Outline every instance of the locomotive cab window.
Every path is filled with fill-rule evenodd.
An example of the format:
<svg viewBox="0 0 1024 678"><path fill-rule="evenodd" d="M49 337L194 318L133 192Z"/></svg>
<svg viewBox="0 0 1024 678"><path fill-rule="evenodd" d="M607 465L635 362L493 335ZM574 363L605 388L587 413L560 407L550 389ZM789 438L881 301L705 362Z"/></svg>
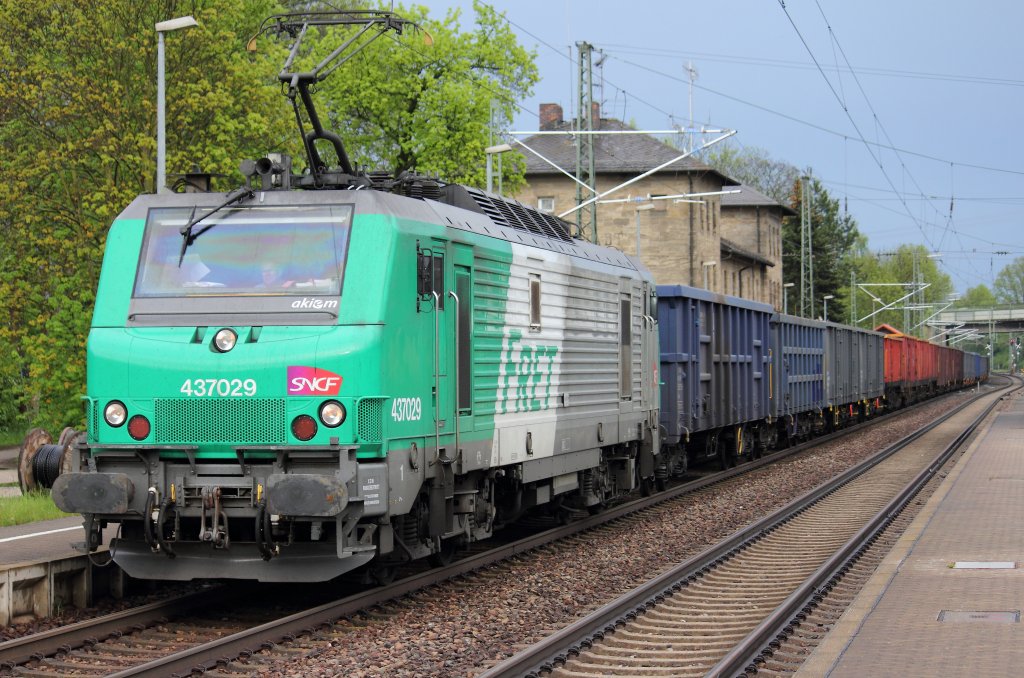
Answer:
<svg viewBox="0 0 1024 678"><path fill-rule="evenodd" d="M192 230L194 240L183 249L182 229L203 212L189 208L159 208L150 210L134 290L135 298L233 296L274 296L339 295L352 214L351 205L334 206L282 207L246 207L222 210L195 225Z"/></svg>
<svg viewBox="0 0 1024 678"><path fill-rule="evenodd" d="M530 324L529 327L531 331L539 331L541 328L541 282L539 274L529 274L529 281Z"/></svg>
<svg viewBox="0 0 1024 678"><path fill-rule="evenodd" d="M445 285L444 272L445 268L443 252L435 253L428 249L418 249L417 258L417 293L421 301L437 303L439 311L445 309Z"/></svg>

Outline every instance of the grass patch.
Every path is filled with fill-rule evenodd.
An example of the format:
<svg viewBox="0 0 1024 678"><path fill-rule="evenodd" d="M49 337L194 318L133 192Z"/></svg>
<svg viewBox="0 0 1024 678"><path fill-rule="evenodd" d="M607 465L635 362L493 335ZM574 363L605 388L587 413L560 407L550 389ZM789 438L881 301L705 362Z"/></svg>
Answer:
<svg viewBox="0 0 1024 678"><path fill-rule="evenodd" d="M68 514L57 509L48 491L37 491L24 496L14 497L0 497L0 526L4 527L65 517L75 514Z"/></svg>
<svg viewBox="0 0 1024 678"><path fill-rule="evenodd" d="M26 431L19 429L9 431L0 431L0 448L20 447L24 439Z"/></svg>

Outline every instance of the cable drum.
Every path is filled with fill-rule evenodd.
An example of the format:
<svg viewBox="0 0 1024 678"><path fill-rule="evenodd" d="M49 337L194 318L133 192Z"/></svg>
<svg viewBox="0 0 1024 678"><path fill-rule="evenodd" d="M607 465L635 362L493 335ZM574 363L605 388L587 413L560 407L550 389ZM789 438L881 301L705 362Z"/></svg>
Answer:
<svg viewBox="0 0 1024 678"><path fill-rule="evenodd" d="M33 429L28 432L21 446L18 463L19 482L22 494L42 489L50 489L58 476L71 471L73 456L76 447L85 442L86 434L67 426L61 433L56 444L48 432L40 428Z"/></svg>
<svg viewBox="0 0 1024 678"><path fill-rule="evenodd" d="M45 444L40 447L33 460L33 475L38 486L48 489L52 488L54 482L61 473L65 446L57 444Z"/></svg>
<svg viewBox="0 0 1024 678"><path fill-rule="evenodd" d="M39 488L34 472L35 458L39 449L43 446L53 442L52 438L48 432L40 428L34 428L27 433L20 448L18 470L19 482L21 491L24 495Z"/></svg>

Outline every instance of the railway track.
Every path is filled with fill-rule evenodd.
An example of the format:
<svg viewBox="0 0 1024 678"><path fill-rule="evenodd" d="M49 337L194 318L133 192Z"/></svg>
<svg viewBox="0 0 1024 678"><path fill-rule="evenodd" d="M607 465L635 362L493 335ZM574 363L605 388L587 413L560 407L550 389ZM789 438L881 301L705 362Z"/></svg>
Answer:
<svg viewBox="0 0 1024 678"><path fill-rule="evenodd" d="M737 676L755 672L756 665L774 672L784 667L773 657L846 571L856 567L855 560L961 445L1001 398L998 392L980 396L918 432L730 538L485 672L480 678L545 675L572 678L592 676ZM790 646L783 654L799 654Z"/></svg>
<svg viewBox="0 0 1024 678"><path fill-rule="evenodd" d="M765 458L670 489L658 495L614 507L596 516L562 526L465 558L445 568L416 574L389 586L362 592L291 614L249 607L244 615L218 613L237 607L230 600L252 600L252 591L227 588L147 606L0 645L0 666L23 675L50 676L77 672L83 675L105 675L130 676L184 675L194 670L209 671L230 665L231 660L285 640L292 641L283 654L313 651L313 645L304 648L303 638L315 637L321 639L332 635L325 625L383 605L459 575L491 576L481 571L487 566L628 515L721 482L838 437L854 433L885 419L879 419L806 444L771 454Z"/></svg>

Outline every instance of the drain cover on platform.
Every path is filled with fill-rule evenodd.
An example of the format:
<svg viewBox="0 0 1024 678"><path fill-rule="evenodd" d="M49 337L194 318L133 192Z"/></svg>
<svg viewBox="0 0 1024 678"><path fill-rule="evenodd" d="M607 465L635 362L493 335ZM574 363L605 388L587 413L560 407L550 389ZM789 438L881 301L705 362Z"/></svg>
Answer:
<svg viewBox="0 0 1024 678"><path fill-rule="evenodd" d="M1015 569L1017 564L1013 561L957 561L952 566L953 569Z"/></svg>
<svg viewBox="0 0 1024 678"><path fill-rule="evenodd" d="M943 610L939 613L938 621L955 623L974 622L1015 623L1020 623L1020 610L1006 611L959 611Z"/></svg>

